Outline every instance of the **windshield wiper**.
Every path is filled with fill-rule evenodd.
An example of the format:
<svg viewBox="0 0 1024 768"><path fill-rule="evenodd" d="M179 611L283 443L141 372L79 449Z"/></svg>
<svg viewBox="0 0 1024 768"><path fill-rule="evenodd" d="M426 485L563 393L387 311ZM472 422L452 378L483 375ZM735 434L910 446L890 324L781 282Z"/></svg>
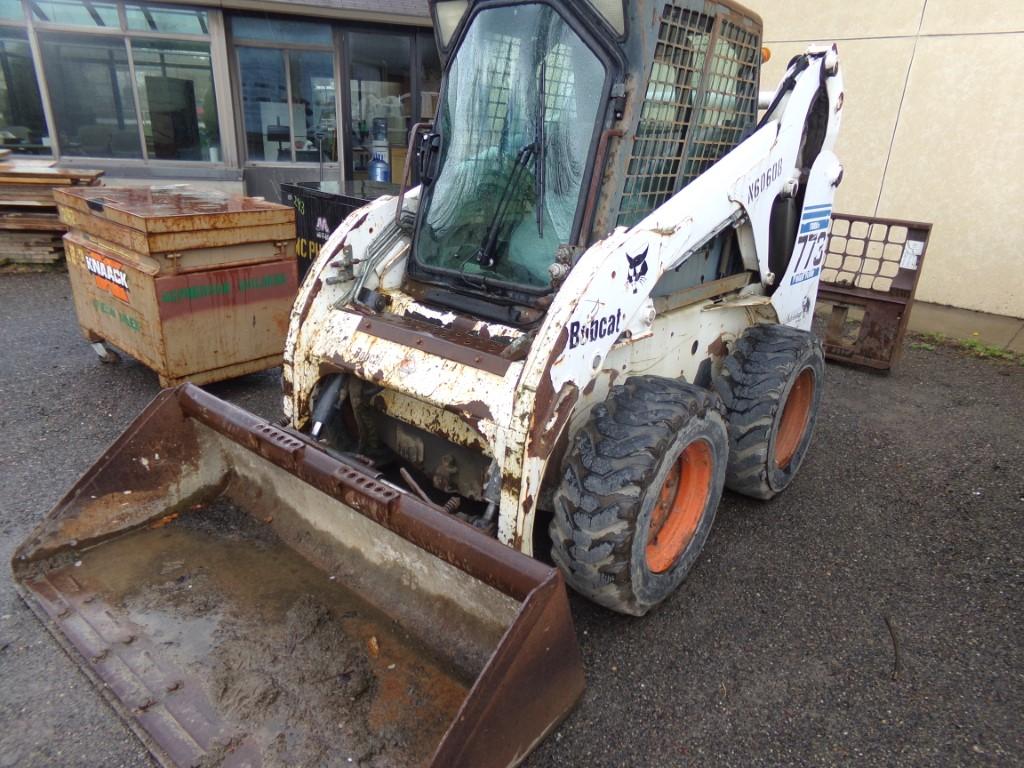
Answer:
<svg viewBox="0 0 1024 768"><path fill-rule="evenodd" d="M546 145L546 80L547 60L542 59L540 68L538 90L538 101L534 127L535 139L533 144L524 146L518 153L514 166L501 196L492 221L473 259L484 268L494 268L497 240L508 210L512 191L516 188L525 170L530 157L534 157L535 175L535 199L537 227L539 236L544 238L544 207L546 187L546 167L545 163Z"/></svg>
<svg viewBox="0 0 1024 768"><path fill-rule="evenodd" d="M536 112L535 138L536 148L535 171L535 199L538 236L543 239L544 233L546 165L545 161L546 149L545 125L546 119L546 77L547 59L542 57L539 77L538 92L538 106Z"/></svg>
<svg viewBox="0 0 1024 768"><path fill-rule="evenodd" d="M512 170L500 197L491 223L473 258L481 267L489 269L494 267L498 237L509 207L513 190L517 187L529 161L537 152L536 143L524 146L518 153Z"/></svg>

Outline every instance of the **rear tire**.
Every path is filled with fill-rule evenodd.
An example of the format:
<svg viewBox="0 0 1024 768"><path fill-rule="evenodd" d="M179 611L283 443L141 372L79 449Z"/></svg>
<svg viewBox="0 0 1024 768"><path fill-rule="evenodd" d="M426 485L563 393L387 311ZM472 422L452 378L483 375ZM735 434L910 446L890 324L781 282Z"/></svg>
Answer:
<svg viewBox="0 0 1024 768"><path fill-rule="evenodd" d="M689 384L652 376L631 377L624 385L613 387L607 400L594 408L587 424L580 429L564 461L562 482L554 497L554 517L550 526L553 559L574 589L603 606L622 613L642 615L670 595L690 571L708 536L724 486L727 457L727 435L719 398L712 392Z"/></svg>
<svg viewBox="0 0 1024 768"><path fill-rule="evenodd" d="M726 487L736 492L759 499L771 499L789 486L806 456L815 426L824 376L824 359L820 342L812 333L780 325L756 325L746 330L737 341L732 354L726 358L719 374L713 377L713 383L727 410L729 441L729 456Z"/></svg>

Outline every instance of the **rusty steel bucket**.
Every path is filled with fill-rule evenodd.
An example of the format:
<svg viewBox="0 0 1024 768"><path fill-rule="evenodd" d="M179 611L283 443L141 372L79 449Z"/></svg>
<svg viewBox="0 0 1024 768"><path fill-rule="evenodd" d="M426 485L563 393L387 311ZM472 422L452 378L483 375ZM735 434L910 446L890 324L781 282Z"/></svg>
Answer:
<svg viewBox="0 0 1024 768"><path fill-rule="evenodd" d="M584 688L582 665L560 572L504 546L343 455L331 455L309 442L187 384L161 393L46 517L16 553L12 564L22 596L162 763L179 766L365 765L514 766L569 712Z"/></svg>

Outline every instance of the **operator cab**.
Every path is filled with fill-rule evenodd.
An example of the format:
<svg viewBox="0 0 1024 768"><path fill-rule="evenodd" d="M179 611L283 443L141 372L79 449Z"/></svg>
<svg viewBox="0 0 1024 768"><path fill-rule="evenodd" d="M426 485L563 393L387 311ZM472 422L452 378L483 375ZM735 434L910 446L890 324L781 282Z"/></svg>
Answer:
<svg viewBox="0 0 1024 768"><path fill-rule="evenodd" d="M450 308L509 326L528 326L540 320L562 280L584 249L620 226L633 227L730 151L755 128L761 57L761 20L730 0L431 0L436 37L445 66L436 123L420 144L419 165L422 181L405 289L419 301ZM661 279L653 294L666 295L743 270L734 232L708 243L701 255Z"/></svg>
<svg viewBox="0 0 1024 768"><path fill-rule="evenodd" d="M609 109L612 83L622 77L615 46L625 20L621 0L599 4L612 9L610 21L585 3L555 2L436 2L431 6L440 48L447 59L434 132L425 137L421 147L422 190L408 276L421 283L446 289L430 291L434 301L466 307L462 293L485 298L487 303L534 305L554 288L561 273L555 262L584 241L579 232L600 135L615 117Z"/></svg>

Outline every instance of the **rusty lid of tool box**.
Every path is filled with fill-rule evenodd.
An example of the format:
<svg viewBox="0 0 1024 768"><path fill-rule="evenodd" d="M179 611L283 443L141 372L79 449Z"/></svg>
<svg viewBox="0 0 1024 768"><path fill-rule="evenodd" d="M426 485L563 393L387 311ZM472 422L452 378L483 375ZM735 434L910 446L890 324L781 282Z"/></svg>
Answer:
<svg viewBox="0 0 1024 768"><path fill-rule="evenodd" d="M195 189L183 184L171 187L130 188L92 187L54 190L54 195L59 206L65 206L122 226L148 233L163 233L229 229L278 224L293 224L294 212L292 208L258 198L230 195L220 192Z"/></svg>

